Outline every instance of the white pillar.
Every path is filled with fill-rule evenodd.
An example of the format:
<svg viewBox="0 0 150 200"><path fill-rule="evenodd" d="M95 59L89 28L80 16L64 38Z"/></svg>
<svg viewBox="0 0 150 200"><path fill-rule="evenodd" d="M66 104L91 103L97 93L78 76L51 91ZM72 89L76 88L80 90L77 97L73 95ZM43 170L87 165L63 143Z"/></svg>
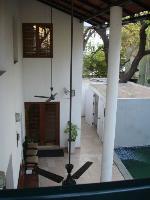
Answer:
<svg viewBox="0 0 150 200"><path fill-rule="evenodd" d="M115 138L116 116L117 107L118 85L119 77L120 57L121 37L122 15L122 8L117 6L115 6L110 8L110 31L109 48L108 63L108 67L107 82L108 80L106 99L106 113L105 117L104 134L103 149L102 153L101 174L101 182L105 182L113 180L112 179L112 172L113 160L114 142Z"/></svg>

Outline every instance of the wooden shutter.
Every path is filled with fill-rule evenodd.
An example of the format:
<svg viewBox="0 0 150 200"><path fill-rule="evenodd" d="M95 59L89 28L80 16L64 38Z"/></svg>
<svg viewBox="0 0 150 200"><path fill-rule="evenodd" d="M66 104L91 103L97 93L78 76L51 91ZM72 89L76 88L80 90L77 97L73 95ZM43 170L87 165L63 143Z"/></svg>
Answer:
<svg viewBox="0 0 150 200"><path fill-rule="evenodd" d="M23 33L23 57L33 57L38 58L36 57L45 58L49 58L53 57L53 26L52 24L48 24L42 23L43 24L35 23L23 23L22 27Z"/></svg>

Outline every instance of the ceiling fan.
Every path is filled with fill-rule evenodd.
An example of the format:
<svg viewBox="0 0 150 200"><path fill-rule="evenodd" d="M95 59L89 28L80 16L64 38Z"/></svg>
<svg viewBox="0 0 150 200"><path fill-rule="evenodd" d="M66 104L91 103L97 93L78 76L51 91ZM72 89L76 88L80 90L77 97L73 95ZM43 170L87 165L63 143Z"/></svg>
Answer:
<svg viewBox="0 0 150 200"><path fill-rule="evenodd" d="M68 174L65 180L64 177L61 176L50 172L45 170L38 167L37 167L33 170L38 174L51 180L55 182L60 183L62 182L62 185L75 185L76 183L76 179L79 179L82 174L91 166L93 162L88 161L81 167L72 175L71 173L73 169L73 164L71 164L71 128L72 122L71 124L72 114L72 95L70 91L70 105L69 118L70 123L69 124L69 140L68 138L69 144L69 162L65 167L67 171ZM73 43L73 0L71 0L71 48L70 65L70 90L71 92L72 90L72 67ZM51 9L51 14L52 12L52 7Z"/></svg>
<svg viewBox="0 0 150 200"><path fill-rule="evenodd" d="M48 97L49 96L45 96L35 95L34 97L42 98L46 98L47 99L46 102L51 102L49 101L55 100L55 97L58 93L53 94L53 87L50 87L51 93L52 94Z"/></svg>
<svg viewBox="0 0 150 200"><path fill-rule="evenodd" d="M71 173L71 172L74 166L71 164L66 164L65 168L66 168L68 174L66 179L64 181L64 177L61 176L50 172L45 170L38 167L37 166L34 170L36 173L57 183L61 183L62 181L62 185L75 185L76 183L75 179L76 180L79 179L82 174L84 174L84 173L92 164L92 162L88 161L85 164L77 170L72 176Z"/></svg>
<svg viewBox="0 0 150 200"><path fill-rule="evenodd" d="M51 56L51 83L50 92L51 90L50 96L46 96L36 95L34 97L42 98L46 98L47 99L46 102L49 102L55 100L55 96L59 93L54 93L53 95L53 75L52 77L53 73L53 64L52 60L53 61ZM52 23L52 8L51 10L51 25Z"/></svg>

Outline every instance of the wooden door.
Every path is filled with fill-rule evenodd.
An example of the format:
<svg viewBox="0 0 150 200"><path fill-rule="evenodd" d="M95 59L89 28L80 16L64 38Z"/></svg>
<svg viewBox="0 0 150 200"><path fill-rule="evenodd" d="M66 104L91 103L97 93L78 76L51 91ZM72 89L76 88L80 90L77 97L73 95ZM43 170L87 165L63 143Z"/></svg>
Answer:
<svg viewBox="0 0 150 200"><path fill-rule="evenodd" d="M50 144L54 144L59 145L59 131L60 123L60 106L59 102L26 102L25 105L25 111L26 131L26 135L34 141L39 143L41 145Z"/></svg>
<svg viewBox="0 0 150 200"><path fill-rule="evenodd" d="M40 142L40 104L32 103L25 103L25 120L26 132L26 136L27 136L33 140L35 142L41 143Z"/></svg>
<svg viewBox="0 0 150 200"><path fill-rule="evenodd" d="M59 122L60 124L59 119L59 103L55 103L55 102L53 103L45 104L45 128L44 143L45 143L49 144L47 143L59 144Z"/></svg>

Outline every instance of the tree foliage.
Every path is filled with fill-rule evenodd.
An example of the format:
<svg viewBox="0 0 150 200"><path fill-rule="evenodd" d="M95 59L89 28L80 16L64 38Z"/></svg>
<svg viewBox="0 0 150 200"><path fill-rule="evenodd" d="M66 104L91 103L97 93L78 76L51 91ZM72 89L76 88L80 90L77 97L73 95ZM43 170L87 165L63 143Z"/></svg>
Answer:
<svg viewBox="0 0 150 200"><path fill-rule="evenodd" d="M104 50L105 48L103 44L98 45L97 47L93 46L89 40L91 36L96 34L96 30L94 28L94 32L90 31L92 29L93 31L93 26L86 28L84 34L84 43L83 47L84 52L83 67L83 77L106 77L107 75L107 64L105 50ZM92 32L92 35L91 34Z"/></svg>
<svg viewBox="0 0 150 200"><path fill-rule="evenodd" d="M107 75L107 65L106 65L104 52L102 50L98 50L100 51L90 53L85 55L84 57L83 76L84 77L106 77Z"/></svg>
<svg viewBox="0 0 150 200"><path fill-rule="evenodd" d="M140 25L139 23L135 24L131 23L122 27L122 31L121 48L121 64L122 64L131 58L131 57L136 55L139 44L139 37Z"/></svg>
<svg viewBox="0 0 150 200"><path fill-rule="evenodd" d="M129 28L130 32L125 32L128 38L125 41L124 39L124 44L126 44L125 48L129 51L129 49L131 49L130 59L131 63L129 67L130 68L126 68L125 71L120 73L120 82L126 82L132 78L135 73L138 69L138 66L142 58L146 55L150 54L150 50L148 49L147 48L147 42L149 39L149 33L148 35L149 29L150 21L144 21L133 26L129 27L129 24L128 26L128 30ZM124 55L127 55L127 51L126 54ZM134 55L133 53L134 51ZM131 60L132 58L132 62Z"/></svg>
<svg viewBox="0 0 150 200"><path fill-rule="evenodd" d="M121 82L125 82L132 78L135 73L138 69L138 66L140 61L145 55L149 55L150 54L150 50L148 45L147 45L150 40L150 21L146 20L148 21L139 22L132 24L134 23L130 23L128 24L123 26L122 31L121 55L120 70L120 80ZM84 65L83 76L100 76L98 77L106 76L108 58L109 36L107 28L100 28L88 27L88 29L85 33L84 37L88 38L85 45L88 44L89 37L87 35L93 34L96 31L100 36L103 41L103 45L99 46L95 51L95 54L94 51L94 47L90 47L93 48L90 54L85 53L84 60ZM94 30L93 32L92 31L90 30Z"/></svg>

